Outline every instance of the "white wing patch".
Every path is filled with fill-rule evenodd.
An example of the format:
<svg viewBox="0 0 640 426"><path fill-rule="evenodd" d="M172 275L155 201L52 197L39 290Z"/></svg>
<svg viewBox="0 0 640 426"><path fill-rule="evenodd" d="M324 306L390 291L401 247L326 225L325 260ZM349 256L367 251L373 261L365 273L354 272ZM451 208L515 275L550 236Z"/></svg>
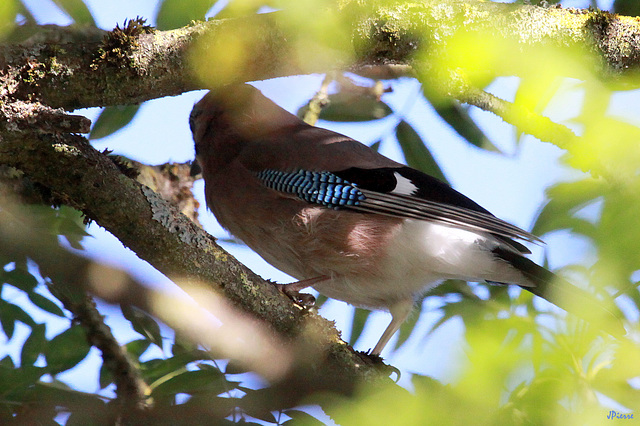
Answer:
<svg viewBox="0 0 640 426"><path fill-rule="evenodd" d="M393 172L397 182L396 187L391 192L395 194L402 195L413 195L417 193L418 189L414 183L410 180L401 175L397 172Z"/></svg>

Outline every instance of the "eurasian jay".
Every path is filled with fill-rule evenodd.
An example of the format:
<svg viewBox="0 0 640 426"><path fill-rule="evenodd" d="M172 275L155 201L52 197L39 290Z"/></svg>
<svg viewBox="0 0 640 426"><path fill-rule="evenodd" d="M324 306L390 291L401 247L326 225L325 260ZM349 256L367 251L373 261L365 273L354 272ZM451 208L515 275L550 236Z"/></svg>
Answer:
<svg viewBox="0 0 640 426"><path fill-rule="evenodd" d="M393 318L371 354L379 354L410 313L416 297L447 278L517 285L565 309L577 304L583 317L594 311L613 315L588 293L556 277L524 256L530 251L516 240L538 242L537 237L494 216L475 202L435 178L389 159L365 145L338 133L309 125L272 102L251 86L245 85L209 93L195 105L190 116L190 125L195 142L196 157L202 169L207 204L221 225L274 266L301 281L283 286L290 295L310 285L322 294L360 307L389 310Z"/></svg>

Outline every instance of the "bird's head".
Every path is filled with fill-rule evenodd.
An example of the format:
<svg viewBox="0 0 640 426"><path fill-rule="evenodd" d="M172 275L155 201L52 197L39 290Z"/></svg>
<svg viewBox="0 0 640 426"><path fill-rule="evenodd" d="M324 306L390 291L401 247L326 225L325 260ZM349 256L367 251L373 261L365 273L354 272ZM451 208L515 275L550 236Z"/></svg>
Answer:
<svg viewBox="0 0 640 426"><path fill-rule="evenodd" d="M189 122L195 144L197 158L202 162L202 158L206 156L208 162L215 157L217 162L224 162L228 161L241 150L246 141L253 141L266 138L283 130L290 126L298 126L303 122L268 99L257 89L249 85L243 84L222 87L205 95L194 107L190 115Z"/></svg>

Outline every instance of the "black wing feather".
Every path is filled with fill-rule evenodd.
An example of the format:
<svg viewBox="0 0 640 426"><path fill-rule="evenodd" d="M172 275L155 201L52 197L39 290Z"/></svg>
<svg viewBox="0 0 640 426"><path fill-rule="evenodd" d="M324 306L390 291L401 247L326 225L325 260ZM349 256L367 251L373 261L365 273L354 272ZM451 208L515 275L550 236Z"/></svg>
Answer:
<svg viewBox="0 0 640 426"><path fill-rule="evenodd" d="M408 167L371 169L352 168L332 173L356 185L367 198L356 209L381 214L427 220L438 220L452 225L465 227L491 233L503 242L523 253L529 253L528 248L513 240L515 238L538 243L542 242L539 238L517 227L497 218L474 201L455 190L445 183L429 175ZM409 181L415 189L409 193L398 193L397 189L399 184L396 174Z"/></svg>

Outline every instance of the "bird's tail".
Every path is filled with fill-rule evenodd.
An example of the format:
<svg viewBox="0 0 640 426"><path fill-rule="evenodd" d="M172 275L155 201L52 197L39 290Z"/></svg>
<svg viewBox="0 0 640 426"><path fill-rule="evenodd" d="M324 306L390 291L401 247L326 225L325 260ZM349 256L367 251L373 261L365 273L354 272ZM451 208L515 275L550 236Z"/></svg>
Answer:
<svg viewBox="0 0 640 426"><path fill-rule="evenodd" d="M521 285L520 287L585 320L600 329L618 338L626 334L620 315L616 314L613 299L606 297L599 299L593 294L575 286L571 283L525 257L513 252L505 252L498 255L510 263L522 273L531 285L527 286Z"/></svg>

